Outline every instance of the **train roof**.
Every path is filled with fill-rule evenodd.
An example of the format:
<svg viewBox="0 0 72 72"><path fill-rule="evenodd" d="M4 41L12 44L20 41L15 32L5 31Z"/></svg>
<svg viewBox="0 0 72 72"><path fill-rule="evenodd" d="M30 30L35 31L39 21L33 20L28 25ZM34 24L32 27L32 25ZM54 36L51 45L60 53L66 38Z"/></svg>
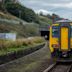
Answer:
<svg viewBox="0 0 72 72"><path fill-rule="evenodd" d="M63 22L67 23L65 22L71 23L72 21L70 20L64 19L66 20L60 20L55 22L58 23L65 23Z"/></svg>

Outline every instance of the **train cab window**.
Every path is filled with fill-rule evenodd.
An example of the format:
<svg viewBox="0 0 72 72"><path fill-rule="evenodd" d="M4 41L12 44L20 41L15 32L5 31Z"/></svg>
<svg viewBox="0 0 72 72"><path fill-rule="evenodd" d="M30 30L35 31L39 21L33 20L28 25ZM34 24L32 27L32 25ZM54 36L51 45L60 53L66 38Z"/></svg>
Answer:
<svg viewBox="0 0 72 72"><path fill-rule="evenodd" d="M53 26L52 29L52 37L58 37L59 35L59 30L58 26Z"/></svg>

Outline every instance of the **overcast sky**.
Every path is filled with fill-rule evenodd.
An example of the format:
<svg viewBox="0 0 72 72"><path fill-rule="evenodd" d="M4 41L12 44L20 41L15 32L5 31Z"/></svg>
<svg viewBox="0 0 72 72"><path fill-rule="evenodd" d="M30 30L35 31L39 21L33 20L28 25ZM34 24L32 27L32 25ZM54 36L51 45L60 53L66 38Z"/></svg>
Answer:
<svg viewBox="0 0 72 72"><path fill-rule="evenodd" d="M61 16L61 17L68 18L72 20L72 0L18 0L25 6L31 8L36 12L38 12L42 11L46 14L49 13L50 14L55 13Z"/></svg>

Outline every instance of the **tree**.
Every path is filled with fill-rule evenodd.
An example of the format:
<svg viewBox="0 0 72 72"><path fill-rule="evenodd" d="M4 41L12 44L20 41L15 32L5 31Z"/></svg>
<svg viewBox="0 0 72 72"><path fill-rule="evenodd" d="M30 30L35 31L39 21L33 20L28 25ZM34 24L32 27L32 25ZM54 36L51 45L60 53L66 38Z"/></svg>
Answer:
<svg viewBox="0 0 72 72"><path fill-rule="evenodd" d="M52 16L49 14L47 14L46 17L49 17L47 18L52 19Z"/></svg>
<svg viewBox="0 0 72 72"><path fill-rule="evenodd" d="M39 16L43 16L43 12L42 11L39 13L41 15Z"/></svg>
<svg viewBox="0 0 72 72"><path fill-rule="evenodd" d="M10 3L12 4L7 3L6 7L7 11L14 15L18 17L22 17L20 18L28 22L38 22L38 18L34 11L31 9L27 8L23 6L18 3ZM20 12L21 10L21 14Z"/></svg>

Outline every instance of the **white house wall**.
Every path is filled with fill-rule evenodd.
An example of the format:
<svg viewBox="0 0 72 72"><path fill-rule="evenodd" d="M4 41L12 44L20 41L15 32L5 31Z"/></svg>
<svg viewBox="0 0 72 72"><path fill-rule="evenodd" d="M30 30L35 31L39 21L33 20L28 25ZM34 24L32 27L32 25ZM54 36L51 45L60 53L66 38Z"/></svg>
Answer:
<svg viewBox="0 0 72 72"><path fill-rule="evenodd" d="M5 39L12 40L16 40L16 34L14 33L0 33L0 39Z"/></svg>
<svg viewBox="0 0 72 72"><path fill-rule="evenodd" d="M6 33L6 39L15 40L16 40L16 34L12 33Z"/></svg>
<svg viewBox="0 0 72 72"><path fill-rule="evenodd" d="M4 39L6 35L7 34L1 33L0 34L0 39Z"/></svg>

